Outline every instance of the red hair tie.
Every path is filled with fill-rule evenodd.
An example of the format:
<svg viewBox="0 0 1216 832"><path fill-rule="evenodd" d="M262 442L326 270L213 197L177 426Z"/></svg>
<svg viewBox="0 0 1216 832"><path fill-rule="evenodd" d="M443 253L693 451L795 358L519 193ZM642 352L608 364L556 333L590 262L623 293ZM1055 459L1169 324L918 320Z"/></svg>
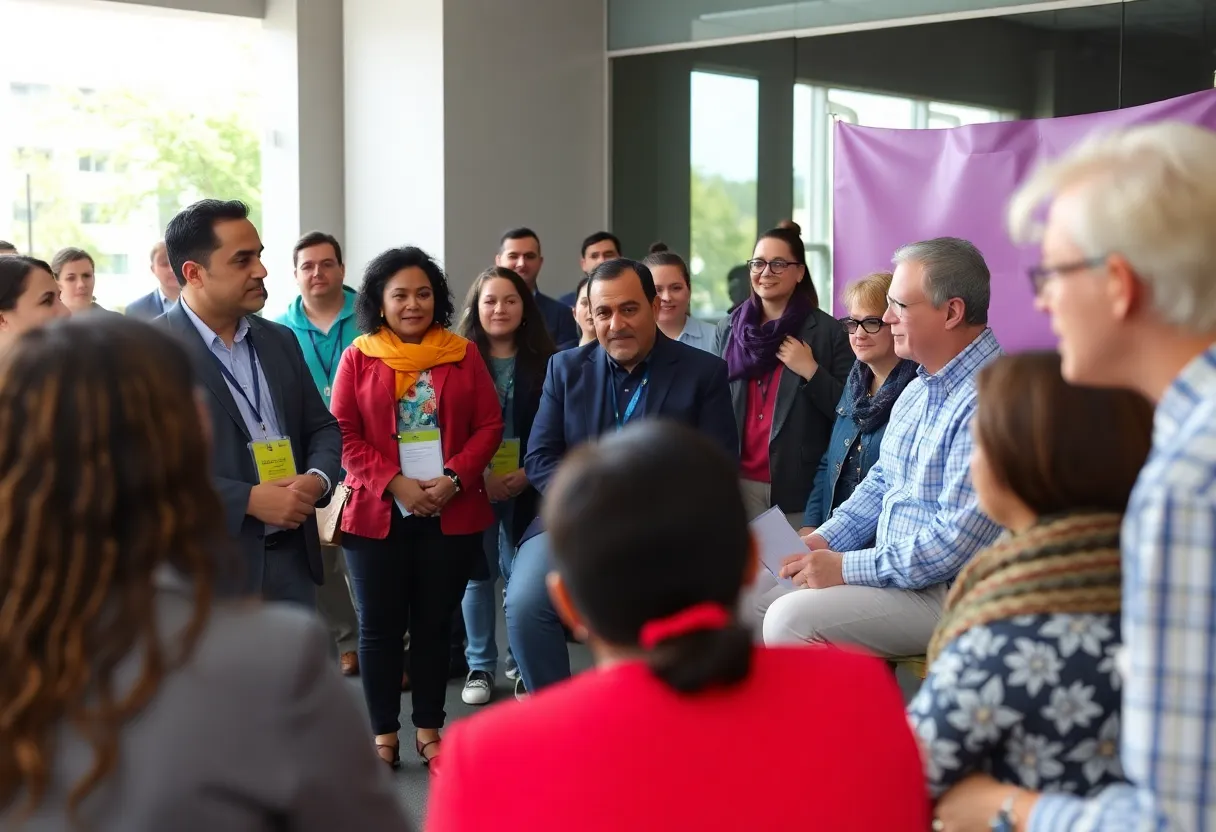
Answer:
<svg viewBox="0 0 1216 832"><path fill-rule="evenodd" d="M704 602L689 607L670 616L650 621L642 626L639 636L639 643L642 648L649 650L653 649L662 642L698 631L723 629L731 622L731 613L719 603Z"/></svg>

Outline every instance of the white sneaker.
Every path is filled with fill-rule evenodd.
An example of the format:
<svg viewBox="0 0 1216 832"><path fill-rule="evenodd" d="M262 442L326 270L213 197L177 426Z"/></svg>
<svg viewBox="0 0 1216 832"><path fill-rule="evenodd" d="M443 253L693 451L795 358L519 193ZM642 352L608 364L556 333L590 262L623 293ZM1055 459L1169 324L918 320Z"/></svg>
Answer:
<svg viewBox="0 0 1216 832"><path fill-rule="evenodd" d="M462 700L465 704L478 706L488 704L491 699L494 681L494 675L486 671L474 670L469 672L462 693Z"/></svg>
<svg viewBox="0 0 1216 832"><path fill-rule="evenodd" d="M521 677L515 680L515 692L514 694L517 701L523 701L528 698L528 693Z"/></svg>

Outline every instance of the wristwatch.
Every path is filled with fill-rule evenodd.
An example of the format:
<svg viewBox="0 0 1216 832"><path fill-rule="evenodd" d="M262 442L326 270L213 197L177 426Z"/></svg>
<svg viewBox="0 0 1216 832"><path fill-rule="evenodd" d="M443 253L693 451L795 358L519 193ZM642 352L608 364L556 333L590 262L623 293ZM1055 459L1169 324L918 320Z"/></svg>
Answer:
<svg viewBox="0 0 1216 832"><path fill-rule="evenodd" d="M1008 796L1003 802L997 813L989 822L989 827L995 832L1016 832L1017 819L1013 811L1015 801L1017 794L1015 793Z"/></svg>
<svg viewBox="0 0 1216 832"><path fill-rule="evenodd" d="M455 487L456 493L460 493L462 489L461 481L459 475L452 469L445 468L443 471L444 475L450 479Z"/></svg>

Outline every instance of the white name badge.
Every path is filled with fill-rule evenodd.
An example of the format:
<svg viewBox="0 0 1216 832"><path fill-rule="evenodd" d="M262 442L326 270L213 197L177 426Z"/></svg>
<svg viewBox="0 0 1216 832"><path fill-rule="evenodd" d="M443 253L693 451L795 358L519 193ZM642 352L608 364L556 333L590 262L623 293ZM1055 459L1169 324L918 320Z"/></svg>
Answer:
<svg viewBox="0 0 1216 832"><path fill-rule="evenodd" d="M399 457L402 475L407 478L422 481L434 479L443 476L443 459L440 429L436 428L398 433ZM403 516L410 516L410 512L399 501L395 501Z"/></svg>

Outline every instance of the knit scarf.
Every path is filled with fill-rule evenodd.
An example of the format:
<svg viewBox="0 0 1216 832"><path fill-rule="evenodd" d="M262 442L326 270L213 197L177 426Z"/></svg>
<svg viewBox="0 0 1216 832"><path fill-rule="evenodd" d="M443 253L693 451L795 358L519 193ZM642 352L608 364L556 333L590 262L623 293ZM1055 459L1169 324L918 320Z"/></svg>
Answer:
<svg viewBox="0 0 1216 832"><path fill-rule="evenodd" d="M855 362L846 384L853 404L853 418L861 433L872 433L888 422L894 404L908 384L916 378L918 365L912 361L904 359L897 364L874 395L870 396L870 388L874 379L874 371L862 361Z"/></svg>
<svg viewBox="0 0 1216 832"><path fill-rule="evenodd" d="M949 643L972 627L1021 615L1060 613L1094 613L1119 614L1121 607L1120 530L1122 515L1106 513L1077 513L1043 520L1027 531L1005 537L973 556L949 591L941 619L930 642L927 658L930 665Z"/></svg>
<svg viewBox="0 0 1216 832"><path fill-rule="evenodd" d="M797 336L813 310L810 299L802 291L795 291L781 316L774 321L762 322L762 304L754 293L730 314L730 331L724 357L728 364L728 380L763 378L772 374L779 362L777 351L788 336Z"/></svg>
<svg viewBox="0 0 1216 832"><path fill-rule="evenodd" d="M469 341L437 325L433 325L424 335L420 344L410 344L401 341L387 326L382 326L375 334L358 336L353 342L353 346L366 356L379 359L395 372L396 397L399 401L416 382L420 373L440 365L457 363L465 357Z"/></svg>

